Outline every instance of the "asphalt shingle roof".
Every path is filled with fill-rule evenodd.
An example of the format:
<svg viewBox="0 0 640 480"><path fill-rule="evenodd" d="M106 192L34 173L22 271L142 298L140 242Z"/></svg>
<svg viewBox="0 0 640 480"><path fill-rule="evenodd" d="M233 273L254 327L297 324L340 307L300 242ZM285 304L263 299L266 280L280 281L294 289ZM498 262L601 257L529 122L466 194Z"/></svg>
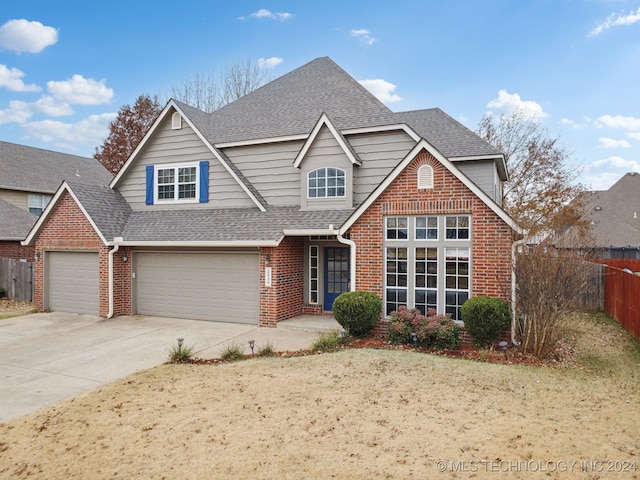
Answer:
<svg viewBox="0 0 640 480"><path fill-rule="evenodd" d="M28 234L30 230L37 220L38 216L17 207L3 200L0 200L0 240L8 240L15 241L24 240Z"/></svg>
<svg viewBox="0 0 640 480"><path fill-rule="evenodd" d="M601 248L616 247L640 247L640 173L632 172L625 175L606 191L583 192L582 197L584 204L585 217L593 222L591 233L594 243L593 247Z"/></svg>
<svg viewBox="0 0 640 480"><path fill-rule="evenodd" d="M106 185L112 180L112 175L95 159L66 154L37 148L0 141L0 188L53 194L65 180L94 185Z"/></svg>
<svg viewBox="0 0 640 480"><path fill-rule="evenodd" d="M179 210L163 211L132 211L123 232L124 241L165 241L169 242L198 241L233 242L237 241L270 242L280 240L285 229L289 230L326 229L332 224L338 227L349 217L353 210L300 211L298 207L269 207L265 213L256 208Z"/></svg>

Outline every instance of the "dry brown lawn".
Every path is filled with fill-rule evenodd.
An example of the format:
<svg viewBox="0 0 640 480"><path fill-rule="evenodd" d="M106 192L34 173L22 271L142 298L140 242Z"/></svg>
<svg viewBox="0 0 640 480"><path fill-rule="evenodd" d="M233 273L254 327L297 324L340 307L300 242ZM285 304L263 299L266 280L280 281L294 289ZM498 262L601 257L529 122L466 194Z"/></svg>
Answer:
<svg viewBox="0 0 640 480"><path fill-rule="evenodd" d="M211 365L164 365L104 386L90 393L0 425L0 478L93 479L119 478L180 479L240 478L244 479L405 478L638 478L637 464L640 456L640 351L639 344L604 316L581 316L570 323L567 333L576 350L577 368L542 368L474 362L408 351L352 349L335 353L285 358L257 358L235 363Z"/></svg>

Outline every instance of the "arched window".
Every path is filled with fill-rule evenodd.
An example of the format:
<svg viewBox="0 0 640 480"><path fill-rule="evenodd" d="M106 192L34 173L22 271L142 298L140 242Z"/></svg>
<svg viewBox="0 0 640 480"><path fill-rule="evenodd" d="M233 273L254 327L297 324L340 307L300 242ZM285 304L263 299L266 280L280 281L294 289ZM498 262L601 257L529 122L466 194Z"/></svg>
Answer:
<svg viewBox="0 0 640 480"><path fill-rule="evenodd" d="M172 116L172 129L181 129L182 125L182 120L181 116L178 112L174 112Z"/></svg>
<svg viewBox="0 0 640 480"><path fill-rule="evenodd" d="M345 171L341 169L329 167L331 168L319 168L308 173L308 198L326 198L345 197Z"/></svg>
<svg viewBox="0 0 640 480"><path fill-rule="evenodd" d="M418 169L417 176L417 184L419 189L430 189L434 188L434 173L433 168L429 165L423 165Z"/></svg>

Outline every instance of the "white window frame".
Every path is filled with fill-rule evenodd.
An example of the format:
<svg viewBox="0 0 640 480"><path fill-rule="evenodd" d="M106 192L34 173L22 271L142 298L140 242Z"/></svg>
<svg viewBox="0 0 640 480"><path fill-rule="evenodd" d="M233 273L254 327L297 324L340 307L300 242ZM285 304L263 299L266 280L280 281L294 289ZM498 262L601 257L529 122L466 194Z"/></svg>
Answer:
<svg viewBox="0 0 640 480"><path fill-rule="evenodd" d="M310 304L318 304L319 302L320 262L319 251L320 249L318 245L310 245L309 250L309 300ZM313 288L314 282L316 288ZM315 266L313 265L315 259Z"/></svg>
<svg viewBox="0 0 640 480"><path fill-rule="evenodd" d="M342 168L328 166L330 167L320 167L310 171L306 174L307 180L307 199L315 201L316 200L332 199L341 198L345 198L347 193L347 176L346 171ZM324 182L325 182L324 188L325 196L310 196L311 173L312 174L321 170L325 170ZM342 186L335 185L330 187L328 184L329 178L340 178L340 172L344 183ZM335 188L337 192L338 188L342 188L342 195L329 195L329 188ZM336 177L329 177L328 172L331 168L336 171ZM313 190L317 191L319 187L316 185ZM315 180L318 180L317 176Z"/></svg>
<svg viewBox="0 0 640 480"><path fill-rule="evenodd" d="M192 203L199 203L200 187L200 166L198 162L194 163L164 164L154 165L154 203L159 204ZM196 175L195 184L195 198L178 198L179 184L179 168L195 168ZM158 180L159 172L162 170L168 170L173 168L174 172L174 197L170 199L160 199L158 195L159 185Z"/></svg>
<svg viewBox="0 0 640 480"><path fill-rule="evenodd" d="M52 197L52 195L32 193L28 193L28 209L30 213L37 215L41 215L41 214L47 206L50 201ZM31 209L35 209L39 210L39 213L32 212Z"/></svg>

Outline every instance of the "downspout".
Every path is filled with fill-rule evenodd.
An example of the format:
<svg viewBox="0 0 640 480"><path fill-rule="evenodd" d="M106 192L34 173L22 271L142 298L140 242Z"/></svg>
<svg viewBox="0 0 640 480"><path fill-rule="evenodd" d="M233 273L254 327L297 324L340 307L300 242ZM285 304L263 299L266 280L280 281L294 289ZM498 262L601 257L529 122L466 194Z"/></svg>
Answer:
<svg viewBox="0 0 640 480"><path fill-rule="evenodd" d="M519 346L521 344L516 339L516 288L517 290L516 281L516 260L517 250L519 246L524 245L526 238L513 242L512 247L512 267L511 290L511 306L512 310L511 335L511 340L513 345Z"/></svg>
<svg viewBox="0 0 640 480"><path fill-rule="evenodd" d="M109 302L109 311L106 318L111 319L114 314L114 283L113 264L113 260L114 254L118 252L120 247L120 242L123 242L123 237L114 237L114 248L108 252L108 276L109 288L108 292Z"/></svg>
<svg viewBox="0 0 640 480"><path fill-rule="evenodd" d="M340 233L339 229L334 230L333 225L329 225L329 229L333 230L339 243L347 245L350 247L350 291L356 291L356 246L355 242L349 239L343 237Z"/></svg>

